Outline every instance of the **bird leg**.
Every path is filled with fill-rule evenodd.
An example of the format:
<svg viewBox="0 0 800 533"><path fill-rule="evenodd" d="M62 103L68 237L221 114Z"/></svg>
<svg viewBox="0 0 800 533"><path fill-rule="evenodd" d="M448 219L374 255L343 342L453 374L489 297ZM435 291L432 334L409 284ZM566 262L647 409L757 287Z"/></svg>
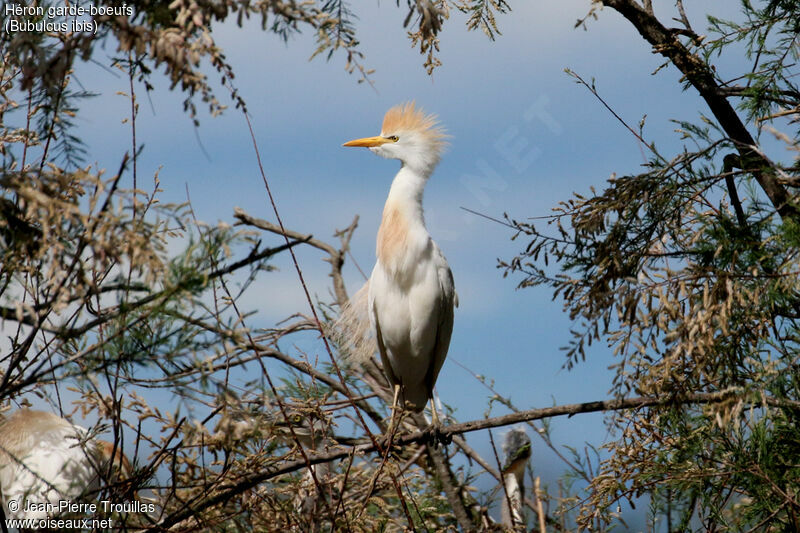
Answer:
<svg viewBox="0 0 800 533"><path fill-rule="evenodd" d="M399 420L396 420L397 412L399 408L400 384L395 384L394 389L393 402L391 408L391 414L390 423L386 431L387 443L387 447L391 448L391 442L399 424Z"/></svg>
<svg viewBox="0 0 800 533"><path fill-rule="evenodd" d="M452 438L447 435L444 435L441 431L442 426L441 425L433 397L430 398L431 416L432 421L431 425L433 445L435 449L440 441L444 446L452 442Z"/></svg>
<svg viewBox="0 0 800 533"><path fill-rule="evenodd" d="M437 412L434 400L431 396L430 403L430 404L432 415L432 426L438 430L440 427L440 423Z"/></svg>

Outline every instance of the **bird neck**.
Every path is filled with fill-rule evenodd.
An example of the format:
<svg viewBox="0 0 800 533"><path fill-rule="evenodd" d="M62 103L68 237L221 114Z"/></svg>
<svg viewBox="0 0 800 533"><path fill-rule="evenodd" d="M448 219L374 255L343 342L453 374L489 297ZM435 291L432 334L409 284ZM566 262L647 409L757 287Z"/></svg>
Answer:
<svg viewBox="0 0 800 533"><path fill-rule="evenodd" d="M425 226L422 204L424 187L428 176L414 171L404 165L398 173L393 182L383 212L382 222L378 232L376 254L379 262L390 272L396 272L409 262L415 263L415 254L421 253L430 237Z"/></svg>
<svg viewBox="0 0 800 533"><path fill-rule="evenodd" d="M507 480L512 477L516 480L516 483L521 485L524 479L525 468L527 461L523 460L514 462L510 467L504 470L504 476Z"/></svg>
<svg viewBox="0 0 800 533"><path fill-rule="evenodd" d="M508 473L504 475L504 479L506 490L510 495L514 495L519 494L522 490L522 485L523 477L514 473Z"/></svg>
<svg viewBox="0 0 800 533"><path fill-rule="evenodd" d="M504 475L505 495L502 507L502 520L504 525L513 527L524 522L522 511L522 504L524 500L524 488L522 482L522 478L515 473L509 472Z"/></svg>
<svg viewBox="0 0 800 533"><path fill-rule="evenodd" d="M403 165L393 181L387 199L384 210L385 217L387 209L396 208L401 210L412 220L420 223L424 226L423 208L422 207L424 188L427 182L429 175L412 169L407 165Z"/></svg>

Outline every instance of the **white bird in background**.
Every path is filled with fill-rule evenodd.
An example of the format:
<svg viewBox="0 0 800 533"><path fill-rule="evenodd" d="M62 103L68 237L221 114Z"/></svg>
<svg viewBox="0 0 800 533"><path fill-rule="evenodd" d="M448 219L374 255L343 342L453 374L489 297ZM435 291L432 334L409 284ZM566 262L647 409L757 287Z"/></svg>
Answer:
<svg viewBox="0 0 800 533"><path fill-rule="evenodd" d="M502 473L505 487L501 509L501 519L503 526L510 528L525 526L525 520L523 512L524 492L524 475L526 466L531 456L531 441L524 429L514 428L507 433L502 446L505 457L505 461Z"/></svg>
<svg viewBox="0 0 800 533"><path fill-rule="evenodd" d="M6 518L31 519L43 519L53 515L42 504L50 503L58 507L60 501L78 502L81 495L99 491L101 487L101 480L106 475L114 453L113 465L123 474L131 475L132 468L126 457L109 442L90 440L86 441L87 433L85 429L51 413L27 409L20 409L0 423L0 494ZM26 505L37 510L25 512Z"/></svg>
<svg viewBox="0 0 800 533"><path fill-rule="evenodd" d="M424 187L440 159L446 136L437 123L435 116L425 114L411 102L391 108L385 115L381 135L346 142L344 146L367 147L374 153L386 158L399 159L403 164L393 181L384 208L376 246L377 260L369 281L368 310L386 376L394 390L392 425L398 405L420 413L430 398L434 430L439 430L439 422L432 396L435 382L448 352L457 300L452 273L443 254L428 232L424 220L422 203Z"/></svg>

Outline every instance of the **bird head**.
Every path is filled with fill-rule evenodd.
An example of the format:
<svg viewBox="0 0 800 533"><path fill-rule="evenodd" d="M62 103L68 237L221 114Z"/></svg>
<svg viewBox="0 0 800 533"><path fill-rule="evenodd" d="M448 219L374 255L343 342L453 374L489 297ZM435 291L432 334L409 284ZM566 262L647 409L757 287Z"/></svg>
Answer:
<svg viewBox="0 0 800 533"><path fill-rule="evenodd" d="M513 428L507 433L502 447L505 455L505 463L503 467L503 474L512 473L521 476L531 456L531 440L523 428Z"/></svg>
<svg viewBox="0 0 800 533"><path fill-rule="evenodd" d="M405 165L427 177L438 163L446 144L447 135L439 125L435 115L425 114L413 101L390 108L385 115L380 136L356 139L343 144L348 147L368 147L373 153L389 159L398 159Z"/></svg>

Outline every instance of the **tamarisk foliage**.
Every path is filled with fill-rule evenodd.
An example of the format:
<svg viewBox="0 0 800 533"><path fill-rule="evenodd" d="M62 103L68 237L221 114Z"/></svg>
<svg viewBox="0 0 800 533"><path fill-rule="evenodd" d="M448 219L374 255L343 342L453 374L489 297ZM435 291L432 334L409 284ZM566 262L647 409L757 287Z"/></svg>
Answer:
<svg viewBox="0 0 800 533"><path fill-rule="evenodd" d="M798 115L800 96L796 83L800 8L796 2L741 2L742 17L738 23L709 16L707 33L699 35L677 0L679 28L657 16L651 1L605 0L602 5L623 15L670 68L679 69L686 90L700 95L708 107L697 121L681 117L677 123L686 147L678 153L665 154L644 138L643 130L630 129L650 152L644 172L611 178L602 189L562 201L545 224L510 219L526 247L517 257L500 263L506 274L518 277L520 287L548 286L575 322L564 365L571 367L587 357L587 346L600 340L612 347L615 358L612 391L616 396L641 395L681 399L695 394L726 393L728 401L692 407L680 401L630 412L616 411L608 417L618 436L605 446L610 454L591 483L591 496L582 507L582 525L612 511L621 500L650 495L654 513L666 517L669 530L791 530L797 528L800 515L798 464L800 455L797 401L800 394L799 337L800 313L800 215L797 192ZM746 70L725 80L713 66L718 54L746 52ZM776 144L791 157L785 163L766 156ZM598 97L595 87L572 74ZM590 15L604 17L596 3Z"/></svg>

